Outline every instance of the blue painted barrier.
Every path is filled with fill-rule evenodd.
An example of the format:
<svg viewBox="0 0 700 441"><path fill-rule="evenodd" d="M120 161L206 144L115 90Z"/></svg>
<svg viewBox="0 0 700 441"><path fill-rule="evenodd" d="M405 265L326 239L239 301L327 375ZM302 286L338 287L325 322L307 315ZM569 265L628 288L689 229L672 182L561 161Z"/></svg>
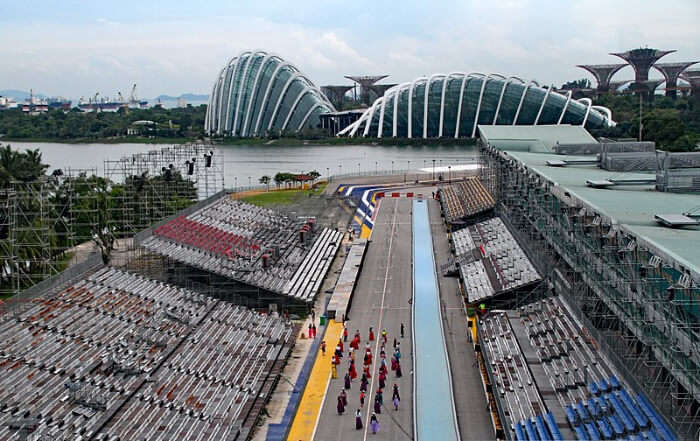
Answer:
<svg viewBox="0 0 700 441"><path fill-rule="evenodd" d="M423 200L413 200L413 302L414 374L414 420L416 440L421 441L437 439L447 441L460 439L456 418L448 357L443 330L439 296L427 202Z"/></svg>

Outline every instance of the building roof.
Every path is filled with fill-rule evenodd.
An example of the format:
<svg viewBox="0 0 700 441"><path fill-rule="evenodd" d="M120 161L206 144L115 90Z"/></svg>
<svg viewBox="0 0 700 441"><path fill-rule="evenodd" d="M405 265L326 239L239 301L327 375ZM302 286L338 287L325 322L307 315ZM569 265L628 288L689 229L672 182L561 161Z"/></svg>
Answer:
<svg viewBox="0 0 700 441"><path fill-rule="evenodd" d="M565 125L516 126L512 125L479 125L478 128L482 139L492 146L501 150L513 150L546 153L552 153L554 145L561 144L594 144L598 142L583 126Z"/></svg>
<svg viewBox="0 0 700 441"><path fill-rule="evenodd" d="M557 184L573 196L597 211L600 215L609 217L620 226L636 236L649 247L684 266L698 277L700 268L700 229L672 229L659 225L654 218L654 214L680 214L700 205L700 198L695 194L681 194L656 191L653 186L616 186L610 189L596 189L586 186L586 180L600 180L612 178L623 179L648 178L655 175L639 173L605 171L593 165L581 166L551 167L546 165L547 160L578 159L591 159L591 156L566 156L505 149L509 155L540 175Z"/></svg>

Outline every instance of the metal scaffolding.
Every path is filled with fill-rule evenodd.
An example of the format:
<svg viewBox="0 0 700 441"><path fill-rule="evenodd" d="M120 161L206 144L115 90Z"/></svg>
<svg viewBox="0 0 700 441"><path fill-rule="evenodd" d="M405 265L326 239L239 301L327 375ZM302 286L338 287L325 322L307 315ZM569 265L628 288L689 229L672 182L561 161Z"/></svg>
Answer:
<svg viewBox="0 0 700 441"><path fill-rule="evenodd" d="M203 200L223 190L224 182L224 163L222 154L210 145L188 144L165 147L104 163L104 176L99 176L96 169L71 169L57 170L35 182L15 182L0 192L0 294L3 298L10 297L60 272L70 264L83 260L98 247L106 260L113 250L127 253L115 263L125 263L136 249L131 237L162 219L171 216L199 200Z"/></svg>
<svg viewBox="0 0 700 441"><path fill-rule="evenodd" d="M52 175L33 182L14 182L0 193L0 260L2 264L2 280L0 284L0 293L5 297L14 295L61 271L82 252L77 246L91 240L98 224L98 196L92 189L96 184L95 169L68 169L54 172Z"/></svg>
<svg viewBox="0 0 700 441"><path fill-rule="evenodd" d="M503 152L482 143L480 173L482 181L497 201L496 210L527 249L543 275L550 290L565 297L605 354L623 372L628 372L631 385L639 391L643 391L664 415L681 438L696 439L700 424L700 279L697 274L656 249L615 221L576 198L563 188L527 168Z"/></svg>

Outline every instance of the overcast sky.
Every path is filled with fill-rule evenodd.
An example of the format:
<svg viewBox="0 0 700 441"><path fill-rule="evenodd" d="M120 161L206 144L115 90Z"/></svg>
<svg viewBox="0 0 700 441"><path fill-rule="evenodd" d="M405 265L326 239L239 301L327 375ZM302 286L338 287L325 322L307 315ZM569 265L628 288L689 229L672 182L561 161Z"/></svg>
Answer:
<svg viewBox="0 0 700 441"><path fill-rule="evenodd" d="M513 0L409 1L324 0L315 2L296 0L256 0L245 6L238 0L169 1L143 0L46 0L0 0L0 89L19 89L74 98L99 94L113 96L119 91L126 95L132 83L138 83L139 97L150 98L161 94L208 93L220 68L232 57L244 50L261 49L278 54L295 65L318 85L348 83L343 74L390 74L384 82L399 83L424 75L457 71L495 72L558 85L567 80L591 76L574 65L620 62L607 53L641 47L679 50L662 61L700 61L700 0L559 0L539 1ZM614 80L633 77L628 66L618 73Z"/></svg>

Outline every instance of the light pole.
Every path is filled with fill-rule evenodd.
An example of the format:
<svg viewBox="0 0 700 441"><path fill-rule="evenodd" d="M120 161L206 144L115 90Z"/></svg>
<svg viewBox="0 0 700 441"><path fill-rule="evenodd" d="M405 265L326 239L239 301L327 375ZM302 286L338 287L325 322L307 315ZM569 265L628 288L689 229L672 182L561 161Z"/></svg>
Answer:
<svg viewBox="0 0 700 441"><path fill-rule="evenodd" d="M249 187L252 187L251 178L251 176L248 176L249 183Z"/></svg>
<svg viewBox="0 0 700 441"><path fill-rule="evenodd" d="M362 163L358 162L358 175L362 174L361 173L361 164Z"/></svg>
<svg viewBox="0 0 700 441"><path fill-rule="evenodd" d="M451 182L451 165L448 165L448 182Z"/></svg>
<svg viewBox="0 0 700 441"><path fill-rule="evenodd" d="M393 175L394 166L394 162L392 159L391 164L391 175Z"/></svg>
<svg viewBox="0 0 700 441"><path fill-rule="evenodd" d="M410 160L408 160L407 163L407 168L406 173L404 178L404 182L406 182L406 177L408 173L410 170Z"/></svg>
<svg viewBox="0 0 700 441"><path fill-rule="evenodd" d="M432 162L433 163L432 168L432 179L434 182L435 178L435 161L437 160L433 159Z"/></svg>
<svg viewBox="0 0 700 441"><path fill-rule="evenodd" d="M378 173L378 161L375 161L375 175L379 174Z"/></svg>

